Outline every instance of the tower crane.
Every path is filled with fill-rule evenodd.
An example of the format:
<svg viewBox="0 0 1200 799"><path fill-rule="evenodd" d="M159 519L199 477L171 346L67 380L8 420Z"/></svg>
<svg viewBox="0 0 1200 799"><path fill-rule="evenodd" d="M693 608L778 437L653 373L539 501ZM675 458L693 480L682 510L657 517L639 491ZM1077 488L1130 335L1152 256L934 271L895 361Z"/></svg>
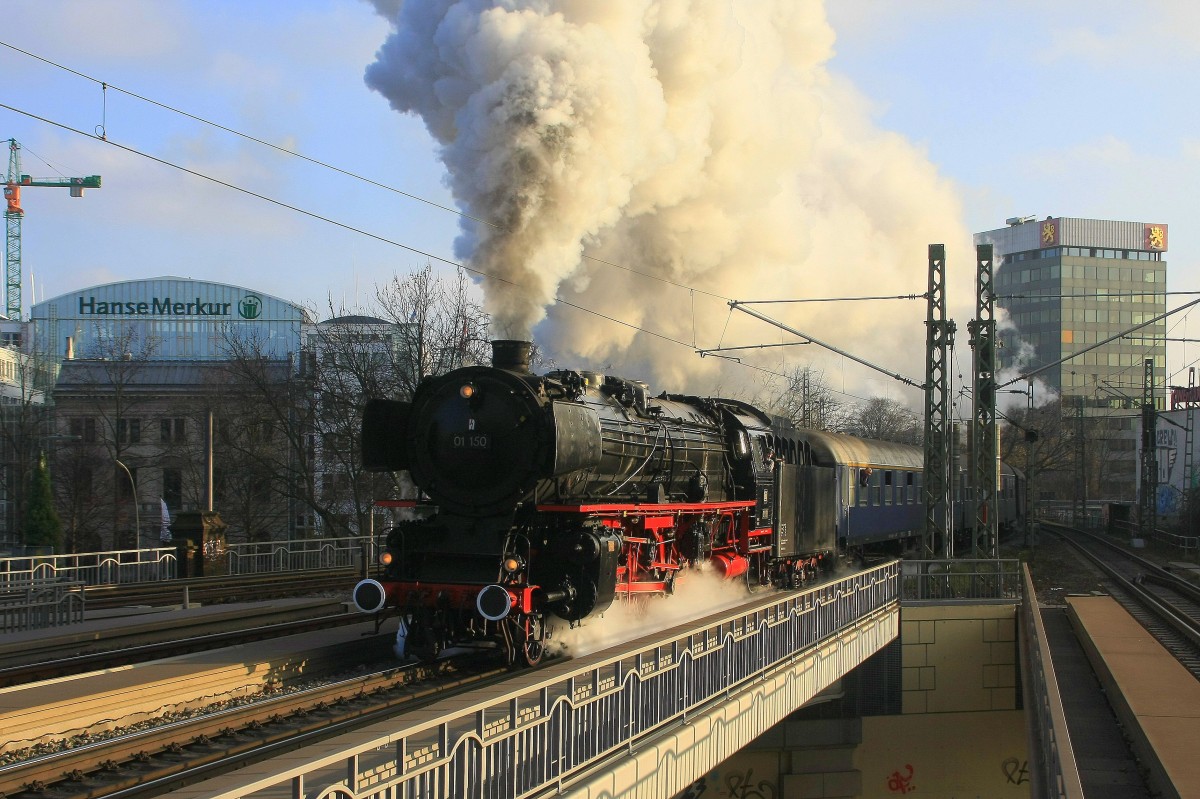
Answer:
<svg viewBox="0 0 1200 799"><path fill-rule="evenodd" d="M20 192L23 187L53 187L68 188L72 197L82 197L84 189L101 187L101 177L97 175L77 178L58 178L34 179L21 173L20 156L20 145L14 138L7 141L10 149L7 177L3 192L6 203L5 217L6 225L6 315L11 320L20 320L22 303L21 226L24 211L20 204Z"/></svg>

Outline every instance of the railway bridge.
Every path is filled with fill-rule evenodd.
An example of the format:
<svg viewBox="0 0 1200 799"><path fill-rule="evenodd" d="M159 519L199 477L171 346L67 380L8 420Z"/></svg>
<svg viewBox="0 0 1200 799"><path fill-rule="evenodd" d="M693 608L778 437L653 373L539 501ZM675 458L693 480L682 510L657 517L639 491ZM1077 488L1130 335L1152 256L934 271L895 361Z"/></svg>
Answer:
<svg viewBox="0 0 1200 799"><path fill-rule="evenodd" d="M1084 798L1084 785L1118 787L1124 796L1149 796L1133 756L1114 760L1111 739L1121 727L1146 731L1136 755L1164 796L1192 796L1200 778L1187 745L1162 731L1196 727L1200 697L1189 674L1167 681L1168 662L1143 675L1153 644L1131 643L1137 625L1093 595L1070 600L1068 609L1081 643L1066 641L1059 623L1063 608L1039 607L1028 571L1016 561L892 561L798 592L763 594L740 606L598 652L523 672L333 738L170 792L174 799L386 799L465 796L522 799L526 797L793 797L803 799L921 794ZM1090 660L1121 717L1099 723L1104 697L1078 695L1092 680Z"/></svg>
<svg viewBox="0 0 1200 799"><path fill-rule="evenodd" d="M519 797L543 795L673 797L883 648L900 634L901 563L894 560L800 592L774 593L745 605L623 644L616 648L521 673L492 686L443 699L399 717L170 793L170 797L352 799L371 797Z"/></svg>

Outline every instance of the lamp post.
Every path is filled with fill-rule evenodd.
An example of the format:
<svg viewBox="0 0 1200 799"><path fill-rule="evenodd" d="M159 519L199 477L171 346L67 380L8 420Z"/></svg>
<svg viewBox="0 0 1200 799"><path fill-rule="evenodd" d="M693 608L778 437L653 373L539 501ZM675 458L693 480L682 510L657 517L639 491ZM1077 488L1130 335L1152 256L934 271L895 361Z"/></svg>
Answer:
<svg viewBox="0 0 1200 799"><path fill-rule="evenodd" d="M115 463L123 469L129 478L132 491L132 495L135 512L135 534L134 549L140 548L140 510L138 505L137 488L136 482L129 467L119 459L114 458Z"/></svg>

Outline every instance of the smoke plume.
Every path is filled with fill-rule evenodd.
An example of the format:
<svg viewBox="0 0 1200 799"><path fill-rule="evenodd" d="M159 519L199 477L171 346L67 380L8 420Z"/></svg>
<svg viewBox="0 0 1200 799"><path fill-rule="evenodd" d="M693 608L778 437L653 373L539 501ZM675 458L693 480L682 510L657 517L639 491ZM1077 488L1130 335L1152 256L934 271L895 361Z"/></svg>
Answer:
<svg viewBox="0 0 1200 799"><path fill-rule="evenodd" d="M828 70L836 39L819 2L799 0L628 0L620 3L585 0L407 0L376 0L394 28L365 77L399 112L419 114L438 143L455 199L467 215L456 243L456 256L491 276L482 283L497 337L536 337L543 350L568 367L619 364L625 376L654 380L658 389L688 390L702 372L717 380L714 358L701 359L666 338L703 348L796 340L728 308L726 297L741 300L921 294L927 290L927 244L946 242L952 265L969 282L974 262L955 191L913 143L873 125L869 105L850 83ZM892 371L923 379L924 301L762 305L758 310ZM837 378L844 362L811 346L787 350ZM857 366L853 376L843 375L847 389L876 390L897 384ZM574 309L572 304L597 311L625 326Z"/></svg>

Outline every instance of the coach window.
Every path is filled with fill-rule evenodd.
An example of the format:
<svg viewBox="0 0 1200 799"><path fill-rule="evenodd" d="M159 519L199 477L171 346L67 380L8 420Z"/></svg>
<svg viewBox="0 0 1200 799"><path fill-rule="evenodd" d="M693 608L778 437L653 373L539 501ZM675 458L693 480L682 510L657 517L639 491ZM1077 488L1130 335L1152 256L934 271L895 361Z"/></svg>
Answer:
<svg viewBox="0 0 1200 799"><path fill-rule="evenodd" d="M906 472L907 496L907 501L909 505L915 502L914 472Z"/></svg>
<svg viewBox="0 0 1200 799"><path fill-rule="evenodd" d="M866 506L870 504L871 488L871 470L868 466L857 470L858 474L858 506Z"/></svg>
<svg viewBox="0 0 1200 799"><path fill-rule="evenodd" d="M883 504L888 505L893 504L893 495L894 491L893 472L889 470L883 473L884 481L883 500Z"/></svg>

